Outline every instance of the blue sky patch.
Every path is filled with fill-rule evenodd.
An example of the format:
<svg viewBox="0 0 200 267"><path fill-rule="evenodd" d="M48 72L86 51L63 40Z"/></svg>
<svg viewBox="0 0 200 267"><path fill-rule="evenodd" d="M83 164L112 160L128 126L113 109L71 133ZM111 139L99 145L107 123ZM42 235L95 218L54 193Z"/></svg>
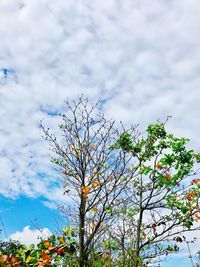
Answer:
<svg viewBox="0 0 200 267"><path fill-rule="evenodd" d="M59 212L55 210L49 209L48 207L44 206L42 202L47 200L41 197L40 198L36 198L20 197L14 200L9 199L7 198L1 197L0 200L1 205L0 210L0 214L2 219L8 236L17 231L21 231L27 225L31 226L31 228L35 228L34 222L38 223L39 227L43 228L48 226L51 231L55 231L55 220L59 219ZM5 239L5 233L2 232L2 235Z"/></svg>

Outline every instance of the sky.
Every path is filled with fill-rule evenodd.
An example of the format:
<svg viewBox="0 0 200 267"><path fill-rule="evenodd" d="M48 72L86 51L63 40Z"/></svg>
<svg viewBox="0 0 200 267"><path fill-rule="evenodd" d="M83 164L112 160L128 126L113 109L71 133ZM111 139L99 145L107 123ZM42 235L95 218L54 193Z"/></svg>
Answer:
<svg viewBox="0 0 200 267"><path fill-rule="evenodd" d="M13 236L23 240L34 239L38 233L33 223L36 219L45 233L55 230L55 221L59 215L55 208L58 203L67 203L59 183L59 175L52 168L50 163L48 146L43 139L39 124L42 119L50 128L54 129L58 123L56 115L64 110L64 101L68 98L69 100L83 93L87 97L94 102L100 97L104 104L103 110L107 116L125 123L139 123L142 130L149 122L154 122L158 119L165 120L168 115L173 116L168 125L169 130L180 136L189 137L191 141L191 146L200 151L199 145L200 89L200 48L199 44L200 28L200 0L192 0L69 0L65 1L61 0L0 0L0 7L0 171L0 215L5 226L6 233L2 233L2 238ZM177 256L165 262L168 267L190 266L188 259ZM195 245L192 252L195 253Z"/></svg>

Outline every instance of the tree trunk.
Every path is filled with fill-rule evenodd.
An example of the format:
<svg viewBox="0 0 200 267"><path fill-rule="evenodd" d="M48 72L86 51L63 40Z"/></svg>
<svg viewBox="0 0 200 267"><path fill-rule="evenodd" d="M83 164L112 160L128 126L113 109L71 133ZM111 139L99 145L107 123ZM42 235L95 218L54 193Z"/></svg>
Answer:
<svg viewBox="0 0 200 267"><path fill-rule="evenodd" d="M122 261L124 267L126 261L125 248L124 240L124 236L123 235L121 240L122 248Z"/></svg>
<svg viewBox="0 0 200 267"><path fill-rule="evenodd" d="M124 218L123 221L123 231L121 240L122 252L122 261L124 267L126 262L125 245L125 227Z"/></svg>
<svg viewBox="0 0 200 267"><path fill-rule="evenodd" d="M80 252L79 259L79 265L80 267L84 267L85 265L85 252L84 254L85 249L84 245L85 229L85 199L82 197L81 201L79 217L80 217L79 226L79 254Z"/></svg>
<svg viewBox="0 0 200 267"><path fill-rule="evenodd" d="M139 265L140 249L140 240L141 228L142 222L143 210L141 209L139 216L137 228L136 243L135 258L136 258L135 261L135 266L133 267L138 267Z"/></svg>

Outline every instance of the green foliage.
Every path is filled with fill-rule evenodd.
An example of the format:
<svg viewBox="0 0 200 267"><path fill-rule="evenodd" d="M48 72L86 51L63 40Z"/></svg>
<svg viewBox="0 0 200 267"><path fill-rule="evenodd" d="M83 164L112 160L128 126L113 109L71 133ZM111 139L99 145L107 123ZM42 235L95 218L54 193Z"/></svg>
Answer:
<svg viewBox="0 0 200 267"><path fill-rule="evenodd" d="M188 149L188 145L189 139L176 137L172 134L168 134L163 123L157 122L158 123L148 125L145 136L135 139L126 132L121 134L119 139L113 147L115 149L119 149L130 152L135 166L134 168L139 170L139 175L135 175L132 186L132 193L133 197L130 201L135 207L135 212L126 212L128 209L123 208L120 213L127 218L141 216L141 221L136 227L137 239L138 237L144 251L137 247L139 255L145 255L149 253L154 243L155 242L161 245L165 238L166 229L173 229L177 224L184 232L194 228L194 222L200 220L199 206L200 190L200 178L192 179L192 175L197 173L194 168L200 161L200 155L193 150ZM177 244L173 245L168 245L164 250L167 254L178 251ZM147 224L143 223L143 213L148 214L149 209L152 212L148 215L152 222L149 226L149 231ZM155 256L161 253L160 250ZM159 238L158 235L158 228L159 230Z"/></svg>
<svg viewBox="0 0 200 267"><path fill-rule="evenodd" d="M0 255L7 255L11 256L15 255L18 250L24 247L23 246L19 241L12 240L6 241L4 241L0 240Z"/></svg>
<svg viewBox="0 0 200 267"><path fill-rule="evenodd" d="M123 132L125 133L122 133L116 143L112 146L110 146L110 148L115 149L120 149L120 148L128 152L128 151L132 151L134 148L132 143L131 134L127 132Z"/></svg>
<svg viewBox="0 0 200 267"><path fill-rule="evenodd" d="M17 242L13 241L9 241L9 244L5 246L1 252L0 258L0 262L1 266L14 267L25 267L36 266L40 267L49 266L58 267L56 266L62 267L67 266L78 267L77 246L76 236L74 230L70 227L66 227L63 231L62 236L57 236L53 235L49 237L49 238L45 240L41 240L37 246L31 245L29 247L22 245ZM14 245L14 250L12 249Z"/></svg>

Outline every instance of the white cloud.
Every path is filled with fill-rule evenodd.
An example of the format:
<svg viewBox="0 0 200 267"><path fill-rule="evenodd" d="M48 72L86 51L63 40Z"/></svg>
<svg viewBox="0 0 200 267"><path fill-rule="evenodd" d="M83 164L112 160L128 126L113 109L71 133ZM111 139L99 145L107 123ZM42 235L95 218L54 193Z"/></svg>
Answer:
<svg viewBox="0 0 200 267"><path fill-rule="evenodd" d="M13 240L18 240L19 242L28 246L32 244L36 245L37 244L40 242L40 238L47 239L51 234L50 230L47 228L46 228L39 230L32 230L31 231L30 226L25 226L22 231L18 231L15 233L11 234L9 238Z"/></svg>

